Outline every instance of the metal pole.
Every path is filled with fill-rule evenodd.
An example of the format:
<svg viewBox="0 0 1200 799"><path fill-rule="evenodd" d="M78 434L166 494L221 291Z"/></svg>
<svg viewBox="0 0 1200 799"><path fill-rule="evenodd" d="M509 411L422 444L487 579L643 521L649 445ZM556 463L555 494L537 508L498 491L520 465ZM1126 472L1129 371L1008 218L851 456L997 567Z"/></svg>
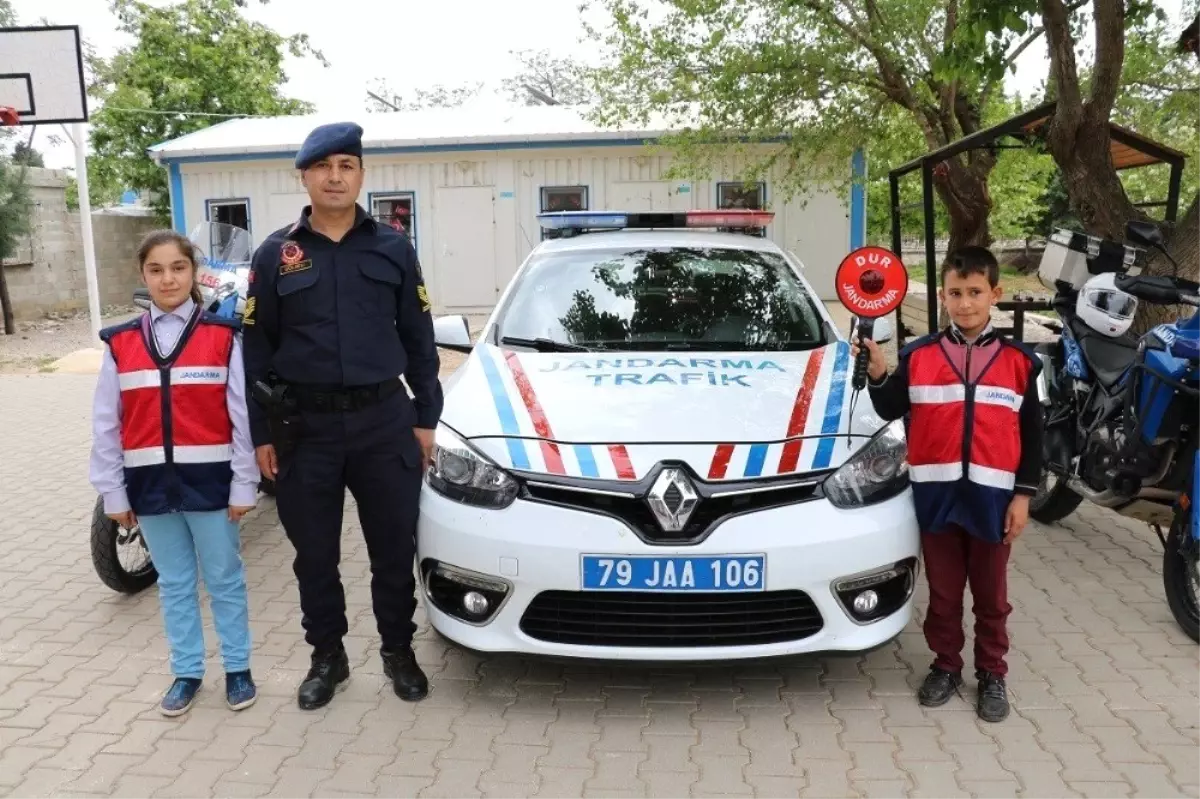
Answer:
<svg viewBox="0 0 1200 799"><path fill-rule="evenodd" d="M84 123L74 123L72 137L76 151L76 176L78 188L81 228L88 293L92 340L92 346L100 346L99 332L101 328L101 316L98 281L92 225L86 154L87 141Z"/></svg>
<svg viewBox="0 0 1200 799"><path fill-rule="evenodd" d="M1180 193L1183 174L1183 164L1174 162L1171 166L1166 212L1165 213L1165 221L1169 223L1174 223L1177 218Z"/></svg>
<svg viewBox="0 0 1200 799"><path fill-rule="evenodd" d="M937 296L937 273L935 235L935 215L932 165L925 160L922 164L922 180L924 224L927 276L927 308L928 334L935 334L939 329L938 320L939 312Z"/></svg>
<svg viewBox="0 0 1200 799"><path fill-rule="evenodd" d="M891 240L892 252L903 261L899 177L896 173L889 173L889 187L891 218ZM896 338L898 348L902 348L905 344L904 335L902 307L897 309L895 322Z"/></svg>

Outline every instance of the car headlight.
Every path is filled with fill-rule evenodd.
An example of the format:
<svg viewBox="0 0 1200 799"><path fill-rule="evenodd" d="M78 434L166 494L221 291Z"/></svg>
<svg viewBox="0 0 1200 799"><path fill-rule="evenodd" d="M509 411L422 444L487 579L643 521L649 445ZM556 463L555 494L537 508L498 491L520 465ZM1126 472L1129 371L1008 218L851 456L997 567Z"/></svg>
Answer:
<svg viewBox="0 0 1200 799"><path fill-rule="evenodd" d="M434 458L426 474L426 481L430 487L447 498L470 505L494 508L506 508L516 499L519 486L514 478L474 449L443 425L439 425L436 432Z"/></svg>
<svg viewBox="0 0 1200 799"><path fill-rule="evenodd" d="M824 493L831 503L840 508L857 508L884 501L901 493L909 484L905 430L901 420L895 420L878 431L866 445L825 480Z"/></svg>

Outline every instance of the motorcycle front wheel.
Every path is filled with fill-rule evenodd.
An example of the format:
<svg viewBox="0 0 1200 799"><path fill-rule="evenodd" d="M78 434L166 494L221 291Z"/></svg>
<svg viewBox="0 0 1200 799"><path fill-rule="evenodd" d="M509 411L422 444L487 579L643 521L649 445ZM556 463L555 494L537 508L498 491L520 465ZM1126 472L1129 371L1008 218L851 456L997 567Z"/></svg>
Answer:
<svg viewBox="0 0 1200 799"><path fill-rule="evenodd" d="M1162 569L1165 593L1171 611L1178 624L1193 641L1200 643L1200 565L1198 559L1200 548L1192 537L1190 510L1178 509L1166 541Z"/></svg>
<svg viewBox="0 0 1200 799"><path fill-rule="evenodd" d="M98 497L94 510L90 538L91 552L94 568L102 583L112 590L127 594L136 594L154 584L158 576L145 543L137 526L130 530L123 530L118 523L105 515L102 497Z"/></svg>

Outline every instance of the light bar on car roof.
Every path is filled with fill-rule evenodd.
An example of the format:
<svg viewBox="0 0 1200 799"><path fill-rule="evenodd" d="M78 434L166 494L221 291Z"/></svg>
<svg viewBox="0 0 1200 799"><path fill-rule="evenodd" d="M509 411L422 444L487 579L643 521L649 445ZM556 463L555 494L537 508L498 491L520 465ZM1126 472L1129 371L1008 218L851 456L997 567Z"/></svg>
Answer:
<svg viewBox="0 0 1200 799"><path fill-rule="evenodd" d="M731 228L750 229L766 227L773 220L774 212L743 209L727 209L723 210L697 210L681 212L628 212L574 211L542 213L537 216L541 226L546 229L568 231L669 228Z"/></svg>

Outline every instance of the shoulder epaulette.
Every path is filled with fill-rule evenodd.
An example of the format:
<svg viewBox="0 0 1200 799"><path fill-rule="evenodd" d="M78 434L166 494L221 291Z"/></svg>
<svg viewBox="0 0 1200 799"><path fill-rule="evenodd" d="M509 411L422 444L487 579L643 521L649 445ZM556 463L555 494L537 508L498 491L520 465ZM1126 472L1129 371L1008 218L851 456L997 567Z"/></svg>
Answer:
<svg viewBox="0 0 1200 799"><path fill-rule="evenodd" d="M902 358L906 357L916 350L933 343L940 338L940 333L923 335L908 344L900 350L897 357Z"/></svg>
<svg viewBox="0 0 1200 799"><path fill-rule="evenodd" d="M140 329L142 322L142 315L138 315L126 321L101 329L98 334L101 340L105 343L109 343L112 337L118 333L130 330L136 330Z"/></svg>

